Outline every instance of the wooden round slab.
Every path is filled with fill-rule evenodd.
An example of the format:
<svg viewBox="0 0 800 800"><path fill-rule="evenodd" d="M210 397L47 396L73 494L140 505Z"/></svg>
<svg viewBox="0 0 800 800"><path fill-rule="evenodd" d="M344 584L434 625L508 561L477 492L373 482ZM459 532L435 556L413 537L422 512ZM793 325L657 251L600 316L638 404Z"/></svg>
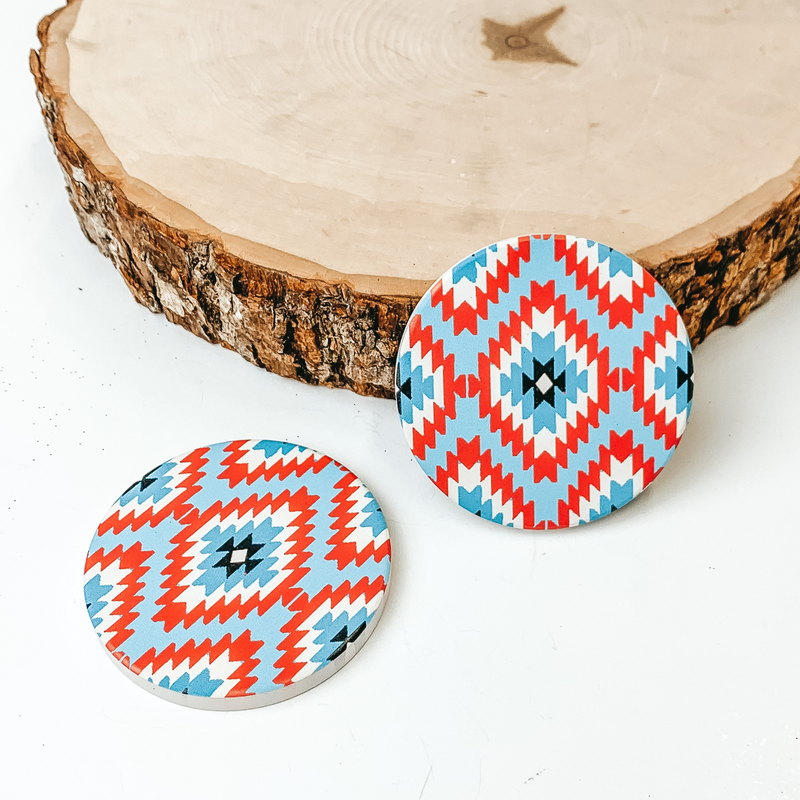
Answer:
<svg viewBox="0 0 800 800"><path fill-rule="evenodd" d="M800 21L795 0L638 0L572 0L564 7L545 0L292 0L75 0L40 24L41 51L30 59L47 124L66 175L70 197L86 234L115 262L138 301L196 333L284 376L390 396L396 348L413 305L437 277L466 255L498 239L527 233L567 233L603 241L648 267L677 303L694 344L719 325L737 322L800 266L800 109L796 88L800 83Z"/></svg>

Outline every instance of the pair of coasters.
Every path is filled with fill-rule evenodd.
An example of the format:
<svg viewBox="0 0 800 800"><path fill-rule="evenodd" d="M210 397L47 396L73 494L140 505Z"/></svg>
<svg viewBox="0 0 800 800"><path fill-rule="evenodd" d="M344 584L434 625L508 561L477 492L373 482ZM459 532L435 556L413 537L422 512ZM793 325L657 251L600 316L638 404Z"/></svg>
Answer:
<svg viewBox="0 0 800 800"><path fill-rule="evenodd" d="M692 401L693 373L690 343L676 307L655 280L630 258L591 240L564 236L525 236L494 244L462 260L433 285L412 314L398 353L395 394L402 427L415 458L434 485L465 509L496 523L523 528L564 528L597 519L626 504L642 491L666 464L685 428ZM97 530L86 561L84 590L88 612L101 642L125 674L156 695L187 706L223 710L252 708L287 699L320 683L348 662L365 642L380 617L390 577L391 547L386 521L374 497L351 471L327 456L291 443L253 440L214 444L168 461L141 478L119 498Z"/></svg>

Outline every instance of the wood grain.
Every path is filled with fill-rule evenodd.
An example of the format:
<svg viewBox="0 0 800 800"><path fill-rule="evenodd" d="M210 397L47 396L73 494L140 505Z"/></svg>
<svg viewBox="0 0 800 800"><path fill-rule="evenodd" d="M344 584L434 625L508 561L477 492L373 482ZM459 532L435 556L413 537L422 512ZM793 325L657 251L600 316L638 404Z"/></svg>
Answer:
<svg viewBox="0 0 800 800"><path fill-rule="evenodd" d="M621 3L581 0L560 8L540 3L431 1L404 6L371 0L293 3L166 0L75 0L40 23L41 50L30 57L43 112L82 230L113 261L138 301L195 333L281 375L378 396L391 396L394 355L406 321L418 298L437 276L461 257L494 240L527 232L565 232L595 238L632 255L653 273L676 301L695 345L718 326L738 322L800 268L800 108L792 91L800 76L799 21L789 0L739 4L735 11L718 2Z"/></svg>

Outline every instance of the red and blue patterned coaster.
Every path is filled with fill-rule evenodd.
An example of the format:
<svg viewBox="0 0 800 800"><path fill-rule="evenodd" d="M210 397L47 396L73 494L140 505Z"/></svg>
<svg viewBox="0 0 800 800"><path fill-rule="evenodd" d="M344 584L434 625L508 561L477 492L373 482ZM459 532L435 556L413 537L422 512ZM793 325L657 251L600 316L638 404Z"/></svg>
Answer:
<svg viewBox="0 0 800 800"><path fill-rule="evenodd" d="M390 539L384 517L375 499L355 475L334 460L306 448L276 441L234 441L203 447L165 463L143 476L118 499L92 539L85 567L85 601L98 638L128 676L161 697L192 707L220 710L252 708L283 700L316 686L347 663L368 638L380 615L390 575Z"/></svg>
<svg viewBox="0 0 800 800"><path fill-rule="evenodd" d="M686 426L692 400L693 370L689 339L677 309L661 286L635 262L609 247L583 238L557 235L511 238L476 252L446 272L423 297L411 317L397 356L396 398L404 432L414 455L435 486L465 509L500 524L524 528L564 528L597 519L628 503L654 479L673 453Z"/></svg>

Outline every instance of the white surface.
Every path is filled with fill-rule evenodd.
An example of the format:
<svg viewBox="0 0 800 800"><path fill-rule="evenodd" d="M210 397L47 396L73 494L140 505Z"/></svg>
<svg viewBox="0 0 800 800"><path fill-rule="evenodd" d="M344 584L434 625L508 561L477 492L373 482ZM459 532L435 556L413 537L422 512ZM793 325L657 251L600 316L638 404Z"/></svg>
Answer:
<svg viewBox="0 0 800 800"><path fill-rule="evenodd" d="M718 332L696 352L697 388L694 409L683 443L661 477L637 501L609 518L572 532L528 533L499 528L462 512L428 483L408 451L392 403L297 384L262 372L228 351L208 345L135 304L112 266L81 236L38 113L25 63L37 18L52 8L45 0L5 8L0 44L5 103L0 198L3 251L0 319L0 618L3 694L0 704L0 791L3 797L367 798L717 799L797 797L800 784L800 643L800 543L796 509L800 444L800 282L796 279L741 327ZM222 715L178 707L149 696L109 665L91 628L82 600L82 564L96 523L123 487L164 458L206 442L263 436L296 440L334 456L355 471L373 490L386 513L393 535L393 583L382 622L355 661L317 689L274 707Z"/></svg>

